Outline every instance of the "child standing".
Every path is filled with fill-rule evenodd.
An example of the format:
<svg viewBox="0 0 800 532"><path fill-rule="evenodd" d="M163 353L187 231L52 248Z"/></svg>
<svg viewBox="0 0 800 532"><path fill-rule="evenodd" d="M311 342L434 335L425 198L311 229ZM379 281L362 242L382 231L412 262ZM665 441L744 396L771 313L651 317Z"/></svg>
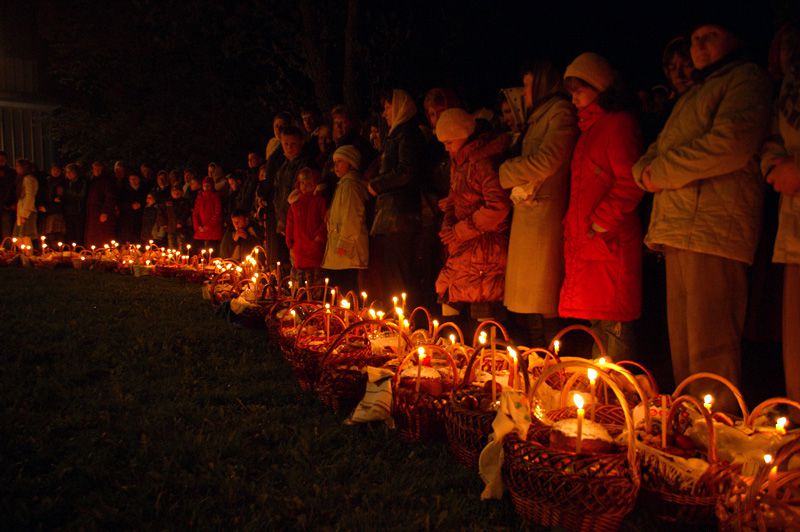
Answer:
<svg viewBox="0 0 800 532"><path fill-rule="evenodd" d="M339 180L331 204L327 226L328 236L322 268L332 271L333 282L344 292L358 289L358 270L366 269L368 265L368 235L365 217L365 203L369 196L367 189L359 173L361 158L359 151L352 144L338 148L333 155L333 170Z"/></svg>
<svg viewBox="0 0 800 532"><path fill-rule="evenodd" d="M300 284L307 280L311 286L319 279L321 272L321 266L326 244L327 229L326 224L326 203L323 194L324 186L320 185L320 174L316 170L306 167L298 172L296 189L291 192L288 199L289 205L286 223L286 243L289 250L293 268L292 275Z"/></svg>
<svg viewBox="0 0 800 532"><path fill-rule="evenodd" d="M165 204L164 211L167 227L167 231L168 247L176 249L182 249L186 238L186 230L190 225L192 210L188 199L183 197L183 191L180 185L173 185L171 189L171 199Z"/></svg>
<svg viewBox="0 0 800 532"><path fill-rule="evenodd" d="M146 243L150 240L154 240L159 246L163 245L164 232L161 224L162 222L158 207L156 200L155 194L152 192L147 194L146 199L146 204L142 212L142 219L140 236L142 243Z"/></svg>

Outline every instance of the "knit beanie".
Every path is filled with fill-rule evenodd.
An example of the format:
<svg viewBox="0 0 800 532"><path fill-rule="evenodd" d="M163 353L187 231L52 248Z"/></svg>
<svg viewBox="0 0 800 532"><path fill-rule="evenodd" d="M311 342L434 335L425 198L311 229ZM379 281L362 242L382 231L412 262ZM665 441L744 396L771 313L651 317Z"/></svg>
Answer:
<svg viewBox="0 0 800 532"><path fill-rule="evenodd" d="M586 52L575 58L565 71L564 78L573 77L579 78L589 84L599 92L604 92L613 84L614 78L614 72L606 59L596 53L590 52Z"/></svg>
<svg viewBox="0 0 800 532"><path fill-rule="evenodd" d="M352 145L345 145L338 148L333 155L333 161L342 160L348 162L353 169L358 170L361 162L361 155L358 149Z"/></svg>
<svg viewBox="0 0 800 532"><path fill-rule="evenodd" d="M476 126L474 117L461 108L452 108L446 110L439 116L436 127L436 135L439 141L442 142L469 138L473 133Z"/></svg>

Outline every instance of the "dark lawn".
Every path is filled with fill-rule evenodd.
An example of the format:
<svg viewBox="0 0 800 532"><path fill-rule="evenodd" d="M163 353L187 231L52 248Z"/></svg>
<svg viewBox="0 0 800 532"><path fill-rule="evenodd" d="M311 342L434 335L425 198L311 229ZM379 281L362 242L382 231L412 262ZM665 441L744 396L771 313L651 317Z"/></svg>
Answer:
<svg viewBox="0 0 800 532"><path fill-rule="evenodd" d="M233 328L213 315L210 305L201 299L199 286L178 281L69 270L57 271L1 268L0 277L0 510L4 529L123 528L376 529L523 529L509 501L480 502L481 480L451 459L444 445L407 445L381 425L346 427L311 394L301 393L280 354L266 343L265 332ZM628 520L627 529L651 530L655 527L640 515Z"/></svg>

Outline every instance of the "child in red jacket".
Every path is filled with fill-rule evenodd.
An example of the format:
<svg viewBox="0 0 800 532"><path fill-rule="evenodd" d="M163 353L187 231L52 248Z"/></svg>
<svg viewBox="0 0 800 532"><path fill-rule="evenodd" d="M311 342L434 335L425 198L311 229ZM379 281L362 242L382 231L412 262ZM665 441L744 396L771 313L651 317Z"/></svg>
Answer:
<svg viewBox="0 0 800 532"><path fill-rule="evenodd" d="M321 276L321 266L326 245L327 233L326 215L327 211L326 201L323 192L325 187L320 182L320 173L312 168L305 167L298 172L296 188L288 198L289 206L286 223L286 243L289 249L292 263L292 276L301 286L306 281L312 286Z"/></svg>

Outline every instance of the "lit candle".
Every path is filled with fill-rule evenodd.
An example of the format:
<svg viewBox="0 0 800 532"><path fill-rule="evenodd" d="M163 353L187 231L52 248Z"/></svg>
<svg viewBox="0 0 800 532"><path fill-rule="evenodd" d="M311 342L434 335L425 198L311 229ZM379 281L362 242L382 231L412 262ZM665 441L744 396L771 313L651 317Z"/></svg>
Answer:
<svg viewBox="0 0 800 532"><path fill-rule="evenodd" d="M661 409L660 413L661 419L661 443L662 449L666 449L667 443L667 417L668 413L667 408L667 399L666 395L661 395Z"/></svg>
<svg viewBox="0 0 800 532"><path fill-rule="evenodd" d="M598 375L597 371L593 368L589 368L587 371L587 375L589 380L590 386L590 392L592 401L590 407L590 418L593 422L595 419L596 393L596 382Z"/></svg>
<svg viewBox="0 0 800 532"><path fill-rule="evenodd" d="M435 337L438 331L439 325L439 321L434 319L432 322L433 328L433 336Z"/></svg>
<svg viewBox="0 0 800 532"><path fill-rule="evenodd" d="M574 403L577 408L577 426L576 449L576 453L580 453L581 448L582 432L582 428L584 416L585 412L583 407L584 405L584 399L580 394L576 393L573 396Z"/></svg>
<svg viewBox="0 0 800 532"><path fill-rule="evenodd" d="M710 394L706 394L703 399L704 401L703 405L710 414L713 401L713 396Z"/></svg>
<svg viewBox="0 0 800 532"><path fill-rule="evenodd" d="M208 250L208 254L209 260L210 261L214 250L213 248L209 248Z"/></svg>
<svg viewBox="0 0 800 532"><path fill-rule="evenodd" d="M327 343L330 339L330 316L331 312L330 309L330 305L326 303L325 306L326 311L325 314L325 325L326 341Z"/></svg>
<svg viewBox="0 0 800 532"><path fill-rule="evenodd" d="M449 337L450 342L449 351L451 355L455 350L455 342L456 338L455 334L450 334Z"/></svg>
<svg viewBox="0 0 800 532"><path fill-rule="evenodd" d="M417 368L418 366L416 385L416 393L419 393L420 389L421 378L421 374L422 362L425 356L425 351L424 347L419 347L417 351L418 356L417 359Z"/></svg>
<svg viewBox="0 0 800 532"><path fill-rule="evenodd" d="M350 309L351 306L349 301L345 299L342 299L340 305L343 309L347 310L351 310ZM346 313L345 311L344 316L345 326L349 325L349 316L347 312Z"/></svg>
<svg viewBox="0 0 800 532"><path fill-rule="evenodd" d="M787 418L785 417L779 417L776 421L776 432L780 435L782 436L786 434L786 426L788 422Z"/></svg>
<svg viewBox="0 0 800 532"><path fill-rule="evenodd" d="M517 368L518 364L517 353L511 346L507 346L507 350L512 360L512 367L511 378L509 382L509 386L515 386L517 377Z"/></svg>
<svg viewBox="0 0 800 532"><path fill-rule="evenodd" d="M490 329L490 347L492 359L491 362L492 386L492 403L495 404L496 400L496 358L495 359L496 351L496 331L494 325Z"/></svg>
<svg viewBox="0 0 800 532"><path fill-rule="evenodd" d="M363 303L362 307L365 308L367 307L367 301L368 295L366 291L362 291L360 294L363 301Z"/></svg>
<svg viewBox="0 0 800 532"><path fill-rule="evenodd" d="M335 288L330 290L331 302L331 306L335 305L335 300L336 292Z"/></svg>
<svg viewBox="0 0 800 532"><path fill-rule="evenodd" d="M293 309L291 310L290 311L290 315L292 316L293 320L293 326L295 327L298 325L297 320L297 314L295 310Z"/></svg>
<svg viewBox="0 0 800 532"><path fill-rule="evenodd" d="M407 294L404 292L401 293L402 303L402 308L405 313L406 310L406 306Z"/></svg>
<svg viewBox="0 0 800 532"><path fill-rule="evenodd" d="M278 287L280 287L281 281L281 262L277 260L276 267L276 278Z"/></svg>
<svg viewBox="0 0 800 532"><path fill-rule="evenodd" d="M322 300L323 298L323 303L325 303L328 291L329 278L327 277L325 278L324 279L324 288L323 295Z"/></svg>
<svg viewBox="0 0 800 532"><path fill-rule="evenodd" d="M560 349L560 342L559 340L555 340L553 343L554 349L554 353L557 357L558 356Z"/></svg>
<svg viewBox="0 0 800 532"><path fill-rule="evenodd" d="M377 319L377 314L374 309L372 309L370 308L368 313L369 313L370 318L374 320Z"/></svg>
<svg viewBox="0 0 800 532"><path fill-rule="evenodd" d="M379 320L383 320L385 313L382 311L378 311L377 314L377 316Z"/></svg>
<svg viewBox="0 0 800 532"><path fill-rule="evenodd" d="M773 457L769 454L764 454L764 461L767 466L771 466L768 476L768 495L774 498L777 493L777 465L772 465L774 461Z"/></svg>
<svg viewBox="0 0 800 532"><path fill-rule="evenodd" d="M400 353L402 348L401 344L402 340L403 322L403 310L399 307L395 307L395 312L397 316L398 327L397 344L397 352ZM397 299L395 296L393 299L395 302Z"/></svg>
<svg viewBox="0 0 800 532"><path fill-rule="evenodd" d="M311 294L309 290L309 285L307 280L305 280L304 283L306 291L306 297L309 302L313 299L311 299Z"/></svg>

